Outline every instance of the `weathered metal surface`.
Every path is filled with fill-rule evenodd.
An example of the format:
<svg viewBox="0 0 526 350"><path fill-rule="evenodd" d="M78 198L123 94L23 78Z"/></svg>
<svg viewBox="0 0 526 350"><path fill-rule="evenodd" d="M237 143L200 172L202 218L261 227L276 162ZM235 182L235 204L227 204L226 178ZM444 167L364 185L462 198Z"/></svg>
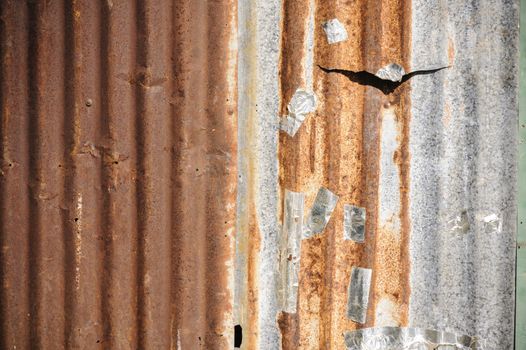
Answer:
<svg viewBox="0 0 526 350"><path fill-rule="evenodd" d="M526 0L521 0L520 5L520 21L521 25L520 36L520 104L518 153L519 165L518 198L518 226L517 243L516 300L516 335L515 348L517 350L526 348Z"/></svg>
<svg viewBox="0 0 526 350"><path fill-rule="evenodd" d="M237 151L236 146L237 62L236 1L135 1L4 1L0 3L1 44L0 105L1 109L0 238L1 249L0 342L1 349L133 349L230 349L233 345L232 313L234 293L233 266L236 213Z"/></svg>
<svg viewBox="0 0 526 350"><path fill-rule="evenodd" d="M441 349L461 350L484 349L484 345L476 338L431 330L416 328L380 327L382 328L368 328L345 333L347 350L418 350Z"/></svg>
<svg viewBox="0 0 526 350"><path fill-rule="evenodd" d="M514 336L515 257L517 224L517 187L518 45L519 1L433 2L413 0L412 31L412 68L447 65L451 67L437 73L411 79L411 111L412 117L410 137L411 167L410 205L411 221L411 290L409 320L411 326L442 330L484 338L487 349L512 349ZM447 234L448 220L466 210L470 229L459 235ZM502 218L502 232L486 233L483 217L493 213Z"/></svg>
<svg viewBox="0 0 526 350"><path fill-rule="evenodd" d="M518 0L453 1L340 0L154 1L9 1L0 2L0 114L0 253L2 290L0 296L1 348L221 349L233 347L233 325L242 336L242 349L345 349L344 334L366 327L417 327L484 338L489 349L509 349L513 340L517 115ZM282 225L290 221L283 204L285 189L305 194L304 208L312 208L319 188L328 188L340 199L320 233L300 242L286 240L288 249L300 249L298 281L284 282ZM373 270L365 324L346 317L353 265ZM317 110L293 125L291 135L280 131L280 118L292 112L287 107L298 89L315 93ZM367 210L363 243L344 239L344 206L347 202ZM368 76L395 61L405 72L446 68L380 84ZM337 17L347 32L347 40L331 44L322 24ZM284 284L298 297L283 309L281 291ZM351 75L329 73L317 66L353 71Z"/></svg>
<svg viewBox="0 0 526 350"><path fill-rule="evenodd" d="M294 313L296 312L299 277L301 242L303 232L304 198L303 193L298 193L285 190L284 203L283 225L281 233L280 260L280 271L279 269L281 283L280 288L281 290L280 295L282 306L282 310L289 313Z"/></svg>
<svg viewBox="0 0 526 350"><path fill-rule="evenodd" d="M261 298L256 302L259 314L250 325L254 343L274 349L344 349L342 334L362 327L379 326L411 326L488 338L488 348L509 348L513 338L513 250L515 227L513 222L515 178L514 153L516 113L517 15L517 1L486 1L474 4L461 1L291 1L265 6L255 0L253 9L269 17L264 21L257 15L252 61L259 77L276 78L276 55L266 34L276 35L276 28L281 28L279 95L267 85L256 89L260 100L271 97L273 103L258 106L253 120L261 135L268 131L262 124L287 113L287 104L297 89L313 90L319 100L316 114L307 117L293 138L280 132L278 149L279 187L262 189L256 185L254 193L266 193L265 200L254 201L258 216L270 217L281 201L271 197L287 189L306 194L305 208L311 208L320 187L328 188L341 198L323 233L302 241L297 313L278 312L278 331L273 326L275 309L271 300L273 286L252 280L252 288ZM347 318L348 287L352 265L373 269L367 324L358 324ZM373 73L393 62L397 63L407 72L448 67L441 70L412 76L389 89L376 86L361 75L355 80L340 74L327 74L317 66ZM364 244L344 240L343 203L352 203L367 210ZM266 147L263 138L256 136L257 149L253 157L262 173L256 175L272 186L276 175L270 166L276 145L272 142ZM322 23L337 17L347 30L349 40L329 45ZM255 255L259 265L277 261L277 246L269 234ZM493 213L501 218L502 230L489 230L484 218ZM450 221L460 214L464 234L450 232ZM272 10L282 9L280 15L268 16ZM259 272L269 282L270 273ZM255 333L264 329L266 337ZM281 104L275 111L275 98Z"/></svg>

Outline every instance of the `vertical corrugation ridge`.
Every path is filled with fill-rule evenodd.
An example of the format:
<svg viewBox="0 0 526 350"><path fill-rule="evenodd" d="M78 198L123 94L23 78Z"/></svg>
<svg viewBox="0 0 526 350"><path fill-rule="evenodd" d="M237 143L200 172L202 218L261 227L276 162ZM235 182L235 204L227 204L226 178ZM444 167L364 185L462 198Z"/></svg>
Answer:
<svg viewBox="0 0 526 350"><path fill-rule="evenodd" d="M27 185L29 177L28 141L29 119L28 92L29 64L28 57L28 10L26 4L3 0L0 4L0 149L0 317L0 349L30 348L30 308L29 247L30 223L26 215L20 215L19 212L28 213L30 190Z"/></svg>
<svg viewBox="0 0 526 350"><path fill-rule="evenodd" d="M64 102L65 107L63 136L65 145L64 150L65 186L65 207L66 213L62 216L64 231L63 241L65 246L64 276L65 282L65 300L64 310L65 320L64 335L66 348L78 346L75 329L78 312L77 305L79 301L78 291L80 274L80 265L76 255L77 235L81 225L75 220L76 210L73 204L76 200L77 185L75 180L78 173L76 169L76 163L73 156L79 149L79 131L77 107L78 93L77 87L79 76L75 66L80 55L78 44L75 33L79 34L79 29L75 22L73 11L74 2L63 1L65 7L63 15L64 19L64 46L64 72L63 77L65 86L64 91L65 95ZM72 309L72 312L65 312Z"/></svg>
<svg viewBox="0 0 526 350"><path fill-rule="evenodd" d="M61 2L45 3L40 2L31 5L31 27L35 27L35 32L30 33L32 65L34 70L31 75L32 83L30 90L35 93L30 97L34 113L31 118L32 128L30 136L33 142L31 152L34 161L32 165L32 177L30 184L34 189L31 200L34 212L30 217L35 219L31 237L32 247L31 255L34 259L31 264L33 269L32 282L34 282L32 299L34 319L33 335L36 347L45 348L56 346L65 346L65 285L64 281L65 265L65 252L64 237L66 230L63 226L63 212L60 203L64 203L64 174L61 166L64 166L64 139L60 134L64 127L65 106L64 85L64 7ZM47 47L54 47L49 51Z"/></svg>
<svg viewBox="0 0 526 350"><path fill-rule="evenodd" d="M144 10L144 0L135 0L135 8L136 12L135 16L137 33L135 46L136 44L135 62L133 74L133 80L135 84L135 107L136 157L136 193L137 211L135 215L137 216L137 261L136 265L137 271L137 307L136 311L137 327L137 344L138 348L145 348L145 327L146 327L144 306L145 296L145 283L144 279L145 269L145 252L144 241L145 217L143 214L145 204L144 195L144 184L145 180L144 175L144 134L144 128L142 111L144 110L144 96L141 91L141 75L140 66L145 64L145 43Z"/></svg>
<svg viewBox="0 0 526 350"><path fill-rule="evenodd" d="M138 213L139 227L138 257L139 261L139 306L138 315L140 332L139 348L166 348L170 346L170 265L165 262L170 261L171 203L170 197L171 123L169 103L168 79L171 75L169 61L169 24L167 17L171 11L167 3L158 3L147 1L139 1L137 8L137 21L139 30L136 68L139 75L137 82L138 181L139 209Z"/></svg>
<svg viewBox="0 0 526 350"><path fill-rule="evenodd" d="M111 100L103 97L110 94L107 94L111 85L110 70L110 45L111 21L109 5L107 3L100 6L101 25L99 38L100 48L100 75L101 83L98 98L101 106L100 111L100 117L101 141L108 143L107 147L102 153L102 157L100 167L102 199L101 228L101 238L103 247L102 266L103 275L101 278L101 294L100 303L102 322L102 335L99 341L104 349L116 346L113 336L114 323L111 317L112 300L111 277L113 276L112 265L114 250L115 249L112 241L114 228L112 220L112 207L111 196L109 190L113 176L111 165L105 164L104 159L108 151L112 152L114 148L110 142L111 136L111 121L112 119L110 106Z"/></svg>
<svg viewBox="0 0 526 350"><path fill-rule="evenodd" d="M38 81L38 68L36 63L38 62L38 9L36 4L28 4L28 50L26 58L28 67L28 135L28 152L27 156L29 160L29 202L30 202L27 219L32 218L29 222L29 229L28 252L27 258L29 269L28 273L29 277L29 284L27 294L30 309L28 313L30 318L30 328L29 343L31 347L38 347L42 348L42 342L39 338L38 330L39 304L37 300L38 290L38 285L37 281L38 273L38 248L39 244L38 229L38 209L35 202L37 196L38 190L35 183L38 179L38 175L39 135L36 123L38 119L38 97L37 93ZM58 337L59 341L63 337Z"/></svg>
<svg viewBox="0 0 526 350"><path fill-rule="evenodd" d="M232 333L233 291L229 287L232 263L234 231L236 209L235 204L237 175L236 134L225 132L236 129L237 122L237 113L233 101L237 100L237 48L231 47L237 32L230 27L237 25L237 4L234 0L225 2L209 2L207 12L209 23L207 32L208 44L207 60L212 66L208 73L208 116L206 125L209 133L207 137L207 163L211 165L207 170L212 186L208 186L207 201L207 209L210 213L207 224L206 237L207 264L206 275L207 303L208 307L206 315L207 329L204 345L205 348L225 348L232 347ZM216 178L223 178L227 186ZM226 28L221 31L215 30L221 26Z"/></svg>
<svg viewBox="0 0 526 350"><path fill-rule="evenodd" d="M104 222L105 262L102 298L105 327L104 336L101 341L106 349L125 349L137 347L137 255L137 214L136 180L137 176L135 140L135 110L135 86L136 18L135 1L121 3L109 2L102 6L102 27L101 36L102 48L101 53L103 85L101 91L103 134L102 140L103 152L102 156L104 179L102 190L104 194Z"/></svg>
<svg viewBox="0 0 526 350"><path fill-rule="evenodd" d="M177 40L181 51L175 51L175 65L180 67L177 78L178 85L175 106L181 124L177 137L176 151L178 160L176 174L178 185L174 195L179 195L175 217L178 222L173 243L178 258L175 288L176 292L174 298L178 301L175 312L176 318L173 331L181 348L202 347L206 332L206 267L200 267L206 256L206 217L196 215L206 207L206 166L204 159L207 142L201 134L206 125L206 111L200 106L206 106L207 90L207 75L209 67L203 57L207 54L205 35L208 25L206 4L202 2L184 1L177 7L179 11L178 36Z"/></svg>

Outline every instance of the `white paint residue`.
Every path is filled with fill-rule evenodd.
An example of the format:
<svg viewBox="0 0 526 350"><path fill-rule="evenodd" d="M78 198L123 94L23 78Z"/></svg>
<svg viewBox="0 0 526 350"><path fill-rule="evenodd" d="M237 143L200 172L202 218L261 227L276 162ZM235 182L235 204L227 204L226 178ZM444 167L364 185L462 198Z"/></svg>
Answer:
<svg viewBox="0 0 526 350"><path fill-rule="evenodd" d="M391 300L387 298L381 298L378 303L376 309L375 323L375 327L396 327L400 326L399 322L396 316L398 315L397 309L397 305Z"/></svg>
<svg viewBox="0 0 526 350"><path fill-rule="evenodd" d="M399 217L400 209L400 187L399 170L398 166L394 161L394 157L395 153L399 147L398 136L398 131L395 113L392 108L383 110L382 117L381 144L380 176L379 187L379 212L380 226L399 232L400 230L400 221Z"/></svg>

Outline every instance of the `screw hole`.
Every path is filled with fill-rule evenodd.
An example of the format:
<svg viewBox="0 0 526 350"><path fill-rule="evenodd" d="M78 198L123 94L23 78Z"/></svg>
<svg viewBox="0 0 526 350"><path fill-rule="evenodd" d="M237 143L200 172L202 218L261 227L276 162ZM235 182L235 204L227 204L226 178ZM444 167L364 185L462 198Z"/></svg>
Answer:
<svg viewBox="0 0 526 350"><path fill-rule="evenodd" d="M79 218L74 218L74 221L77 222L78 222Z"/></svg>

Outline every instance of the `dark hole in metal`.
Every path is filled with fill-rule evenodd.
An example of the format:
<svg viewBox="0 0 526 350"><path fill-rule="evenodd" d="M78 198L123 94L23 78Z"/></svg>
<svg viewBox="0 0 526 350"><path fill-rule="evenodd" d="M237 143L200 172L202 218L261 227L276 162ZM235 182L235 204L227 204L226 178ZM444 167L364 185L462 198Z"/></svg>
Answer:
<svg viewBox="0 0 526 350"><path fill-rule="evenodd" d="M242 341L242 329L241 325L235 325L234 330L234 347L239 348L241 347Z"/></svg>

